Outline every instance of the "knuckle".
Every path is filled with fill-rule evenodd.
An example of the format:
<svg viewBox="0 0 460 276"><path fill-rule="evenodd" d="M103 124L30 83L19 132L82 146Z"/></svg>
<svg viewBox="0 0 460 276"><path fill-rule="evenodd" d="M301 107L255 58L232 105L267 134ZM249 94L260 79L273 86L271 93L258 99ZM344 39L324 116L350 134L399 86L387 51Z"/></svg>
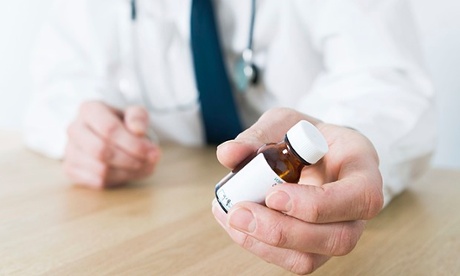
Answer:
<svg viewBox="0 0 460 276"><path fill-rule="evenodd" d="M366 214L365 219L370 219L374 217L380 212L382 208L384 203L383 198L383 192L381 191L375 191L370 197L370 198L367 209L368 209L367 216Z"/></svg>
<svg viewBox="0 0 460 276"><path fill-rule="evenodd" d="M287 269L292 272L299 275L305 275L310 274L316 270L316 268L312 259L306 254L300 252L296 252L296 253L293 257L289 259L289 262L287 266Z"/></svg>
<svg viewBox="0 0 460 276"><path fill-rule="evenodd" d="M380 212L382 208L384 203L383 196L383 192L380 185L379 186L373 185L375 186L371 189L367 189L363 194L364 199L363 200L364 203L361 216L364 219L370 219L374 217Z"/></svg>
<svg viewBox="0 0 460 276"><path fill-rule="evenodd" d="M105 160L107 156L109 148L108 147L107 143L106 143L102 141L95 141L92 146L91 151L95 158L96 158L99 160Z"/></svg>
<svg viewBox="0 0 460 276"><path fill-rule="evenodd" d="M341 226L337 228L335 232L330 237L327 247L329 255L334 256L342 256L347 254L351 252L354 248L358 240L358 236L355 233L354 229L348 224L341 224Z"/></svg>
<svg viewBox="0 0 460 276"><path fill-rule="evenodd" d="M270 118L281 118L282 120L288 124L293 124L297 122L305 117L305 115L300 113L297 111L291 108L285 107L274 107L276 108L272 108L265 112L262 116Z"/></svg>
<svg viewBox="0 0 460 276"><path fill-rule="evenodd" d="M310 206L309 210L307 212L306 217L306 221L312 223L316 223L320 222L321 217L320 212L321 212L320 209L321 209L318 203L312 203Z"/></svg>
<svg viewBox="0 0 460 276"><path fill-rule="evenodd" d="M109 167L106 163L102 163L102 162L97 165L99 166L95 166L95 173L99 178L103 180L106 179L107 176L109 172Z"/></svg>
<svg viewBox="0 0 460 276"><path fill-rule="evenodd" d="M136 159L131 159L133 160L128 160L124 161L126 162L127 169L128 168L134 173L139 174L143 172L146 168L147 166L148 165Z"/></svg>
<svg viewBox="0 0 460 276"><path fill-rule="evenodd" d="M94 164L89 167L88 166L87 172L92 175L100 181L104 181L109 173L109 165L104 162L99 161L95 161Z"/></svg>
<svg viewBox="0 0 460 276"><path fill-rule="evenodd" d="M269 238L268 243L276 247L280 247L283 248L287 245L289 240L284 230L283 229L281 222L277 222L272 228L271 226L271 232L268 236Z"/></svg>
<svg viewBox="0 0 460 276"><path fill-rule="evenodd" d="M109 121L102 125L100 131L104 138L107 139L114 135L118 130L119 126L118 122L114 120L110 121Z"/></svg>
<svg viewBox="0 0 460 276"><path fill-rule="evenodd" d="M73 121L68 127L66 131L68 137L72 138L73 137L79 132L77 132L78 126L78 125L77 121Z"/></svg>
<svg viewBox="0 0 460 276"><path fill-rule="evenodd" d="M134 141L135 142L131 144L131 151L137 155L139 156L143 156L146 155L146 148L142 142Z"/></svg>
<svg viewBox="0 0 460 276"><path fill-rule="evenodd" d="M264 114L270 115L268 116L274 115L276 116L287 115L291 114L293 111L292 109L285 107L275 107L270 109Z"/></svg>
<svg viewBox="0 0 460 276"><path fill-rule="evenodd" d="M239 235L236 237L234 237L234 241L243 248L249 250L249 251L253 248L254 244L255 243L253 238L247 234L241 233L241 235Z"/></svg>
<svg viewBox="0 0 460 276"><path fill-rule="evenodd" d="M84 115L84 114L88 114L88 112L92 111L95 105L95 102L93 101L84 101L84 102L80 104L79 109L79 114Z"/></svg>
<svg viewBox="0 0 460 276"><path fill-rule="evenodd" d="M261 129L253 127L251 127L244 133L246 137L251 137L251 140L259 141L265 143L271 142L269 139L268 135Z"/></svg>

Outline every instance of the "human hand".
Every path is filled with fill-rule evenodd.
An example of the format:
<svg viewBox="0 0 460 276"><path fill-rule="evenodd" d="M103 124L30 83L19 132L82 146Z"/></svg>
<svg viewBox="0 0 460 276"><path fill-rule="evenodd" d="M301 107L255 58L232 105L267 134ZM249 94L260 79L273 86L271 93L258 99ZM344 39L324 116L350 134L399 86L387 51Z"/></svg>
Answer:
<svg viewBox="0 0 460 276"><path fill-rule="evenodd" d="M136 106L129 107L123 112L98 101L89 101L82 104L77 117L68 129L68 140L65 151L63 166L66 173L74 183L94 188L103 188L121 185L131 180L143 178L152 173L160 157L160 149L146 137L148 126L148 114L144 108Z"/></svg>
<svg viewBox="0 0 460 276"><path fill-rule="evenodd" d="M217 154L219 161L225 166L231 169L235 167L247 157L255 152L262 144L282 140L288 129L300 120L307 120L315 124L325 137L329 146L329 151L321 161L304 169L300 181L301 185L288 183L275 186L268 191L265 201L266 206L250 202L241 202L233 206L226 215L217 202L213 201L213 213L216 219L236 243L266 261L277 265L298 274L310 274L332 257L348 254L355 246L364 230L365 222L378 214L383 204L382 182L377 154L371 142L357 131L344 127L324 123L290 109L275 109L267 112L250 128L242 133L234 140L226 142L218 147Z"/></svg>

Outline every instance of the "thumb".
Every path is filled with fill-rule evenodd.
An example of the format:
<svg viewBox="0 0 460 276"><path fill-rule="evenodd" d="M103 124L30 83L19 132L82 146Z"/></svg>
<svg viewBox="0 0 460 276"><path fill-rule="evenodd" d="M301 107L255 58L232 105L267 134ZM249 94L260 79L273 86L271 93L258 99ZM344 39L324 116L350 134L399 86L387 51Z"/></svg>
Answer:
<svg viewBox="0 0 460 276"><path fill-rule="evenodd" d="M217 149L217 157L220 163L229 168L233 169L247 158L252 157L262 145L269 143L276 143L282 140L287 131L294 125L301 120L307 120L315 124L319 122L319 120L288 108L275 108L266 112L260 117L258 121L249 128L244 131L233 140L228 141L220 145Z"/></svg>
<svg viewBox="0 0 460 276"><path fill-rule="evenodd" d="M138 136L145 136L147 132L149 124L149 118L148 113L144 107L138 106L129 106L125 111L124 118L124 122L127 129L132 133Z"/></svg>

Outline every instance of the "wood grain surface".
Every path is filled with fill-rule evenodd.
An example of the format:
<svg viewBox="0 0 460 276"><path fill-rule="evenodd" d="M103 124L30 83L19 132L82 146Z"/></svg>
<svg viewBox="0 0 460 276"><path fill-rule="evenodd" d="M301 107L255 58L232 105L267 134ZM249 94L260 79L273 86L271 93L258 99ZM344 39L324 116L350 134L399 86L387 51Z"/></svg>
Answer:
<svg viewBox="0 0 460 276"><path fill-rule="evenodd" d="M261 260L234 244L215 221L211 213L211 202L214 196L214 184L228 172L217 162L214 148L186 148L178 146L164 146L162 159L153 176L125 187L103 191L95 191L71 185L64 175L59 162L42 157L25 149L18 133L4 132L0 133L0 275L249 275L292 275L282 269ZM368 223L366 230L354 251L346 256L333 258L312 275L460 275L460 171L432 169L397 198L373 220Z"/></svg>

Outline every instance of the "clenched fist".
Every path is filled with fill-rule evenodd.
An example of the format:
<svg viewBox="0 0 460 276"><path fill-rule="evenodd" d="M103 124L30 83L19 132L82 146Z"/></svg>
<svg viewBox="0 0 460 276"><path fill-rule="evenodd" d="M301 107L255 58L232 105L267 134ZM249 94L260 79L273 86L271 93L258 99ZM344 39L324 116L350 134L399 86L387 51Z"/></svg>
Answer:
<svg viewBox="0 0 460 276"><path fill-rule="evenodd" d="M66 146L63 164L66 173L74 183L94 188L103 188L121 185L131 180L144 178L152 173L160 157L160 151L158 146L150 141L146 136L148 128L148 113L144 108L136 106L129 107L123 111L114 108L98 101L89 101L82 104L77 117L68 128L68 141Z"/></svg>

